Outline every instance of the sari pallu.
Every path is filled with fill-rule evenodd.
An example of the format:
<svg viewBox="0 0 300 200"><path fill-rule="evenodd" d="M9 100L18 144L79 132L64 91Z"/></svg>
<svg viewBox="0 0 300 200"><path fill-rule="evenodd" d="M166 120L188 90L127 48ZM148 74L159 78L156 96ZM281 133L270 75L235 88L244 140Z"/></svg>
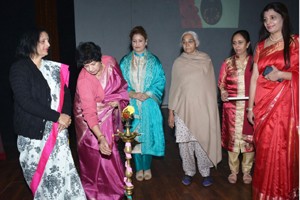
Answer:
<svg viewBox="0 0 300 200"><path fill-rule="evenodd" d="M47 121L45 127L42 140L31 139L23 136L18 136L17 144L20 155L20 162L24 175L26 181L33 193L34 199L85 199L85 195L78 175L74 164L69 146L68 133L67 128L58 133L58 122ZM62 108L64 100L64 88L68 83L69 74L67 66L56 62L43 60L40 70L51 89L51 95L52 99L51 104L51 108L60 112Z"/></svg>
<svg viewBox="0 0 300 200"><path fill-rule="evenodd" d="M253 110L255 118L254 131L254 142L256 149L256 153L253 183L253 199L296 199L299 191L299 142L298 127L299 119L298 115L299 103L299 46L298 36L294 36L290 45L291 63L289 69L285 69L283 54L283 42L279 42L263 49L264 41L258 44L255 61L258 65L259 76L257 80L257 84L255 98L255 105ZM266 80L261 74L267 65L273 65L282 71L287 71L292 73L292 80L285 80L282 82L274 82Z"/></svg>
<svg viewBox="0 0 300 200"><path fill-rule="evenodd" d="M108 143L112 149L112 154L109 156L102 155L99 151L99 144L96 137L89 128L89 119L84 117L83 103L80 96L81 90L77 90L74 101L74 109L75 125L77 137L77 147L79 158L81 180L86 194L89 199L106 200L118 200L123 198L124 194L124 167L120 157L116 142L117 139L113 135L117 133L116 129L123 130L121 119L121 111L128 103L127 85L120 72L117 66L111 66L110 60L106 57L102 57L102 62L105 66L105 67L99 81L94 76L89 74L85 71L80 72L85 75L86 80L93 81L86 85L86 88L81 89L88 90L94 88L103 89L103 96L99 97L93 96L95 105L91 105L95 110L97 116L98 124ZM113 101L119 101L119 105L116 109L107 104ZM76 84L82 84L79 80Z"/></svg>

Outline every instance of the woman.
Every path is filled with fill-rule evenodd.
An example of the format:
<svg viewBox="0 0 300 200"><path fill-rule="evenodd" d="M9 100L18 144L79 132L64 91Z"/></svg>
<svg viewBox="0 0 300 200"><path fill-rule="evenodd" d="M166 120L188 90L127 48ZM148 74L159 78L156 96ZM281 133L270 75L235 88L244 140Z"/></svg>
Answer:
<svg viewBox="0 0 300 200"><path fill-rule="evenodd" d="M14 96L14 125L15 131L18 135L17 146L20 153L20 162L25 179L31 190L35 199L51 199L55 200L60 199L85 199L85 195L77 172L75 167L69 145L68 133L67 129L71 122L71 100L70 93L67 87L69 74L68 66L55 62L42 59L47 56L50 45L48 33L44 30L40 29L34 29L25 33L21 39L17 51L17 55L20 59L13 64L10 71L10 81Z"/></svg>
<svg viewBox="0 0 300 200"><path fill-rule="evenodd" d="M127 84L123 78L116 60L110 56L102 55L100 47L92 42L80 43L77 49L77 63L78 67L82 68L78 77L75 97L74 102L74 110L75 124L77 139L77 145L81 171L80 172L81 180L88 199L97 200L118 200L123 198L124 194L124 167L121 161L114 136L118 129L122 130L121 115L121 110L127 105L129 98L127 92Z"/></svg>
<svg viewBox="0 0 300 200"><path fill-rule="evenodd" d="M151 169L152 156L164 156L165 145L163 127L162 116L160 108L165 84L165 77L162 65L157 57L146 49L148 40L147 34L143 27L137 26L132 29L130 33L131 45L134 50L121 59L120 66L124 77L128 84L128 91L130 99L130 103L135 109L134 119L132 123L131 131L135 131L142 134L135 139L140 143L133 148L133 157L136 169L136 179L139 181L151 179L152 176Z"/></svg>
<svg viewBox="0 0 300 200"><path fill-rule="evenodd" d="M196 174L195 159L194 154L197 158L197 163L200 174L204 177L202 184L206 187L212 185L213 181L210 175L210 168L217 165L221 160L221 153L220 130L219 115L217 103L217 95L214 70L210 57L205 53L197 50L199 43L198 35L192 31L186 31L181 38L183 52L174 62L172 70L172 77L169 95L169 116L168 123L171 128L175 128L176 141L179 145L180 154L185 175L182 180L183 185L189 185L192 181L192 177Z"/></svg>
<svg viewBox="0 0 300 200"><path fill-rule="evenodd" d="M254 158L254 148L251 141L252 139L253 129L250 123L248 122L246 109L248 106L246 100L229 100L228 97L249 97L249 89L252 65L252 51L249 33L245 30L239 30L234 33L231 39L232 45L231 56L224 61L221 67L218 84L221 94L221 98L223 102L222 123L222 147L228 151L228 162L231 172L228 178L228 181L233 184L237 182L237 175L239 172L239 164L240 166L239 155L241 151L243 158L242 162L243 182L246 184L251 184L252 178L250 174Z"/></svg>
<svg viewBox="0 0 300 200"><path fill-rule="evenodd" d="M257 45L254 60L253 71L251 81L248 114L248 119L252 124L254 121L254 142L256 150L255 164L253 182L253 199L298 199L299 177L299 137L298 132L299 120L298 116L299 102L299 40L298 35L291 35L288 11L285 5L281 3L269 3L263 10L261 16L263 24L261 30L260 41ZM267 74L263 71L270 65L271 72Z"/></svg>

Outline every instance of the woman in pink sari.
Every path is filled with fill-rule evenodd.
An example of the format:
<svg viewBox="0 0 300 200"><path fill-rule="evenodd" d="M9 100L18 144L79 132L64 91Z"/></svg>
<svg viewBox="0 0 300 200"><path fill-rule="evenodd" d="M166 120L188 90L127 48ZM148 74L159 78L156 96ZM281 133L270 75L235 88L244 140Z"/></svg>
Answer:
<svg viewBox="0 0 300 200"><path fill-rule="evenodd" d="M298 132L299 120L298 116L299 102L299 40L298 35L291 35L289 25L288 11L284 4L280 3L270 3L264 9L261 16L263 23L260 40L256 48L253 70L251 81L248 114L248 120L254 124L254 142L256 150L255 164L253 182L253 199L257 199L261 200L266 199L278 200L289 199L298 199L299 191L299 137Z"/></svg>
<svg viewBox="0 0 300 200"><path fill-rule="evenodd" d="M78 152L80 164L80 175L83 186L88 199L99 200L118 200L124 198L124 168L116 145L114 135L117 129L122 129L121 117L121 111L128 103L129 99L127 91L127 83L123 78L116 60L112 57L102 55L100 47L91 42L86 42L79 45L77 49L77 65L82 68L77 81L77 85L74 103L74 109L75 125L77 138Z"/></svg>

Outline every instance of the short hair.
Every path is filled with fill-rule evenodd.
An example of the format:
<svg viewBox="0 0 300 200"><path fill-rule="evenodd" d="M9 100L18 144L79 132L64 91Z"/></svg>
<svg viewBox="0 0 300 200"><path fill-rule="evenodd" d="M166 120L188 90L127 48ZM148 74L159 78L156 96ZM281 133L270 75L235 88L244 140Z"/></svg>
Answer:
<svg viewBox="0 0 300 200"><path fill-rule="evenodd" d="M197 33L196 33L193 31L187 31L183 33L181 37L181 42L183 38L183 37L188 34L192 35L194 40L195 40L196 46L197 48L200 44L200 43ZM181 45L182 47L182 44Z"/></svg>
<svg viewBox="0 0 300 200"><path fill-rule="evenodd" d="M100 61L101 63L101 59L102 55L100 46L99 46L92 42L81 42L78 46L76 50L76 54L77 66L78 68L82 68L84 65L94 61Z"/></svg>
<svg viewBox="0 0 300 200"><path fill-rule="evenodd" d="M45 29L39 28L34 28L27 30L21 37L18 45L16 51L16 57L19 58L28 58L32 56L30 55L37 54L37 47L40 37L41 33L44 32L48 34L48 33Z"/></svg>
<svg viewBox="0 0 300 200"><path fill-rule="evenodd" d="M135 34L139 34L143 36L146 41L148 38L147 34L145 30L142 26L137 26L135 27L134 27L131 31L129 35L131 41L132 39Z"/></svg>

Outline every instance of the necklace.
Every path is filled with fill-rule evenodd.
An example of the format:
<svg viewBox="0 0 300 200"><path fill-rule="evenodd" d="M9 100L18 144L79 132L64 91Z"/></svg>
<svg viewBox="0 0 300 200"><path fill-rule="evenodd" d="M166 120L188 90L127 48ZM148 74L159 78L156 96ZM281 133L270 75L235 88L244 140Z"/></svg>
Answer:
<svg viewBox="0 0 300 200"><path fill-rule="evenodd" d="M276 39L274 39L270 34L269 39L273 42L277 42L283 38L282 36Z"/></svg>

